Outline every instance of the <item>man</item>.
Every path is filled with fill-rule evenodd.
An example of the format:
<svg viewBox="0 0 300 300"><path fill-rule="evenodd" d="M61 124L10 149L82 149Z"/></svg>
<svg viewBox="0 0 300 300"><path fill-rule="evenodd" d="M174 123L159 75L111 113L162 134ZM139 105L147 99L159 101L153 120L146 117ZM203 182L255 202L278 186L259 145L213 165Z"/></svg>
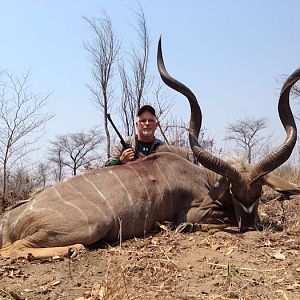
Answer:
<svg viewBox="0 0 300 300"><path fill-rule="evenodd" d="M148 105L144 105L138 110L136 122L136 126L137 134L127 138L124 140L132 147L125 150L120 142L115 145L112 151L110 159L107 161L106 166L121 164L125 164L135 159L140 157L147 156L152 153L156 150L158 146L164 144L161 140L155 138L155 131L158 125L158 122L156 118L155 110L152 106Z"/></svg>

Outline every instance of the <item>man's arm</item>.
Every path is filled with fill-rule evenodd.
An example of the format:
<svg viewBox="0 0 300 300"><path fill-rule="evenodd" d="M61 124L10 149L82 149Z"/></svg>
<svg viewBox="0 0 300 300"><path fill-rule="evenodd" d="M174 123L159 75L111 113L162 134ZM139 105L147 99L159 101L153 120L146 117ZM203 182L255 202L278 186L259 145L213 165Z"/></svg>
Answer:
<svg viewBox="0 0 300 300"><path fill-rule="evenodd" d="M120 157L123 151L123 147L121 143L119 142L117 143L116 143L111 153L111 155L109 159L105 164L105 166L109 166L122 164L122 160L121 162Z"/></svg>
<svg viewBox="0 0 300 300"><path fill-rule="evenodd" d="M106 161L105 166L120 165L131 161L134 160L135 154L132 148L131 147L126 149L125 150L121 142L117 142L119 143L116 143L112 151L111 156L107 162Z"/></svg>

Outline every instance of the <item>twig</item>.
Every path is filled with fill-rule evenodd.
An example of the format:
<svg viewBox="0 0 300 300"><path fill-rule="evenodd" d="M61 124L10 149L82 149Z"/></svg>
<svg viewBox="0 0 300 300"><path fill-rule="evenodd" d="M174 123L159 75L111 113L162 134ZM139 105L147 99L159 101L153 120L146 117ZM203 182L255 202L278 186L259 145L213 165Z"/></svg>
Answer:
<svg viewBox="0 0 300 300"><path fill-rule="evenodd" d="M170 144L164 132L163 131L161 126L159 122L157 123L161 133L167 145L171 145Z"/></svg>
<svg viewBox="0 0 300 300"><path fill-rule="evenodd" d="M152 254L150 255L157 254L164 254L164 252L162 251L154 251L150 252L134 250L124 249L112 248L108 250L111 252L119 252L121 251L127 253L134 253L138 254L147 255L148 253L148 255Z"/></svg>
<svg viewBox="0 0 300 300"><path fill-rule="evenodd" d="M68 268L71 281L72 279L73 281L73 278L71 270L71 259L69 256L68 261Z"/></svg>
<svg viewBox="0 0 300 300"><path fill-rule="evenodd" d="M129 296L127 288L125 274L124 275L124 270L122 267L122 273L121 273L124 285L125 293L128 299L129 299Z"/></svg>
<svg viewBox="0 0 300 300"><path fill-rule="evenodd" d="M2 289L0 289L0 292L4 294L5 294L5 295L10 297L10 296L9 292L6 291Z"/></svg>
<svg viewBox="0 0 300 300"><path fill-rule="evenodd" d="M239 270L247 271L251 271L268 272L275 272L280 270L284 270L286 268L284 267L276 269L260 269L248 268L238 267ZM227 269L228 265L219 264L213 263L207 263L210 265L221 267Z"/></svg>
<svg viewBox="0 0 300 300"><path fill-rule="evenodd" d="M119 226L119 245L121 249L122 247L122 219L118 218Z"/></svg>

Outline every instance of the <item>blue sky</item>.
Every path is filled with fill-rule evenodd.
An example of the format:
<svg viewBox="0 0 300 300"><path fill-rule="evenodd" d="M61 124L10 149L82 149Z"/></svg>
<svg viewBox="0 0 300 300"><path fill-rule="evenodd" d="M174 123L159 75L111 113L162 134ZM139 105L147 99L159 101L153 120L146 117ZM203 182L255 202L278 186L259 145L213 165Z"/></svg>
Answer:
<svg viewBox="0 0 300 300"><path fill-rule="evenodd" d="M167 69L173 76L187 85L197 96L203 111L203 124L208 130L209 134L221 142L225 134L225 128L229 123L246 117L255 118L267 117L270 132L282 138L283 132L277 113L277 103L280 86L278 80L282 74L289 74L300 66L300 41L299 37L300 19L300 2L289 0L257 0L247 1L233 0L229 1L215 0L205 1L199 0L181 1L177 0L151 1L139 1L143 9L147 20L151 41L150 72L156 81L160 79L156 68L156 47L159 36L163 33L163 51ZM36 0L14 0L6 1L0 0L0 69L19 74L31 72L31 88L34 93L52 92L46 109L57 116L48 123L44 144L56 135L88 129L100 123L100 114L93 105L86 85L91 83L90 73L91 67L82 42L92 40L92 35L87 24L82 17L100 17L103 9L110 15L115 31L122 40L125 48L136 42L136 35L132 27L135 21L134 15L130 9L138 9L138 1L113 0L109 1L91 0L80 1ZM187 121L189 117L189 109L184 98L169 90L175 98L173 114ZM298 110L297 106L293 103L294 110Z"/></svg>

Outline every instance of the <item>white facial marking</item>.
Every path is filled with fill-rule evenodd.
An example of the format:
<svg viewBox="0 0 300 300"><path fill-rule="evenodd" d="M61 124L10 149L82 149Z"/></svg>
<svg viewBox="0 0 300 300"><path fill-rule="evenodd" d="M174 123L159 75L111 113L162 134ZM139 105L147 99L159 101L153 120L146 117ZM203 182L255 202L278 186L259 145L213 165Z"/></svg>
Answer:
<svg viewBox="0 0 300 300"><path fill-rule="evenodd" d="M251 206L247 207L245 207L241 202L240 204L242 207L244 211L245 212L249 214L251 214L254 208L257 201L255 201Z"/></svg>

